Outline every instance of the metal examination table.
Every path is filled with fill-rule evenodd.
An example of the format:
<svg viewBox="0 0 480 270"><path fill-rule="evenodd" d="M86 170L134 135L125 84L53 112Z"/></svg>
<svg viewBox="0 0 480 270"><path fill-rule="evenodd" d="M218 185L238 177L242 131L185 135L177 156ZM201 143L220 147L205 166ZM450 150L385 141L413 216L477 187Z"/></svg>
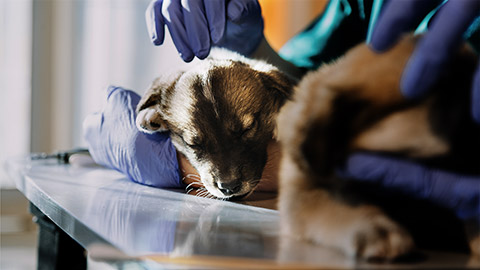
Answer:
<svg viewBox="0 0 480 270"><path fill-rule="evenodd" d="M8 162L9 173L15 180L17 187L31 203L31 211L39 225L39 269L86 269L86 254L94 261L106 262L114 268L127 269L329 269L359 268L372 269L412 268L447 269L469 267L480 267L480 261L465 254L431 252L425 251L425 259L415 262L390 265L355 262L334 251L284 237L279 234L277 211L253 205L272 205L272 200L263 200L261 195L255 195L248 202L241 203L202 198L186 194L181 190L164 190L140 185L130 181L118 172L98 167L84 168L47 160L33 161L26 159L15 159Z"/></svg>

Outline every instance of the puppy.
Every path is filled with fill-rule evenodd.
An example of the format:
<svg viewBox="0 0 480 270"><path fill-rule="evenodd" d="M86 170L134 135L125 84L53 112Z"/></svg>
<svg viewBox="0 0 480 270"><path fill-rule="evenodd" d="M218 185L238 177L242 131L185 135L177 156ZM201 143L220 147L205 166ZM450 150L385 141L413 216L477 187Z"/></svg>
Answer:
<svg viewBox="0 0 480 270"><path fill-rule="evenodd" d="M280 167L280 191L279 206L282 232L286 234L338 249L353 257L372 259L392 259L413 250L414 242L409 232L386 214L378 205L369 203L350 188L348 183L334 172L344 163L348 155L354 151L379 151L414 160L430 166L466 173L480 175L480 127L474 123L470 114L470 92L477 56L465 46L460 49L451 64L452 68L440 80L431 94L420 100L406 100L400 92L399 85L402 72L415 46L416 38L408 36L387 52L380 54L373 53L365 44L355 47L339 60L305 76L295 89L293 99L282 108L278 121L279 138L282 148L282 159ZM478 229L470 233L470 247L474 253L480 254L480 241Z"/></svg>
<svg viewBox="0 0 480 270"><path fill-rule="evenodd" d="M273 137L276 124L275 120L280 109L291 94L293 86L291 80L276 68L262 61L248 59L237 54L223 49L214 49L209 57L189 70L156 79L152 84L138 105L136 123L141 131L148 133L168 131L175 148L184 155L199 173L203 185L211 194L219 198L239 197L248 195L259 182L267 159L267 144Z"/></svg>

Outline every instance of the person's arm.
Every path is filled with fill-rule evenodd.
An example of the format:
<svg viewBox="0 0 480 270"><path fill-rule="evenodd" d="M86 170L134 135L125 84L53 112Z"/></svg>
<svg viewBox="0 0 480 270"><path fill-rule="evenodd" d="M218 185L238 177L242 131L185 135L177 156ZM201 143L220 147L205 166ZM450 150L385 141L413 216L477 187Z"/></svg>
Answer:
<svg viewBox="0 0 480 270"><path fill-rule="evenodd" d="M88 144L88 149L95 162L106 167L114 169L123 173L133 181L141 184L163 188L174 188L183 187L179 174L176 151L167 133L161 133L149 135L141 132L135 126L136 107L140 99L139 95L132 91L110 86L107 90L106 104L101 112L91 114L84 120L83 127L84 137Z"/></svg>
<svg viewBox="0 0 480 270"><path fill-rule="evenodd" d="M376 184L393 191L399 192L411 197L430 201L438 205L453 210L459 219L466 220L470 220L475 219L480 225L480 175L463 175L450 172L439 169L429 168L414 162L391 157L386 157L378 154L366 153L358 153L349 157L344 168L338 171L342 176L357 181Z"/></svg>

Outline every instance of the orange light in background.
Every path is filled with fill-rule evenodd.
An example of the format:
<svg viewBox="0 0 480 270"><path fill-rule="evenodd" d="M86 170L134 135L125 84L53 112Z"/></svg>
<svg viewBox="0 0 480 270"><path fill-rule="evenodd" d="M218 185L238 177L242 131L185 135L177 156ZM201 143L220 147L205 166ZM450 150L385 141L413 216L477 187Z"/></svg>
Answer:
<svg viewBox="0 0 480 270"><path fill-rule="evenodd" d="M265 23L265 36L274 50L279 50L283 44L296 34L303 29L324 10L325 5L328 3L328 0L259 0L262 9L262 13Z"/></svg>

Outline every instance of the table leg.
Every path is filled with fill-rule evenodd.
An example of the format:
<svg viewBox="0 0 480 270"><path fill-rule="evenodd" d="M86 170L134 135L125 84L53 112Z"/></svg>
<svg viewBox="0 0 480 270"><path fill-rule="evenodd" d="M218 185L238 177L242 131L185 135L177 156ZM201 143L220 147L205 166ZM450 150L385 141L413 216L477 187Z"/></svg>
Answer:
<svg viewBox="0 0 480 270"><path fill-rule="evenodd" d="M38 261L37 270L43 270L71 269L80 270L87 270L87 261L85 249L54 223L34 205L30 202L30 211L35 217L35 222L39 225L38 248Z"/></svg>

